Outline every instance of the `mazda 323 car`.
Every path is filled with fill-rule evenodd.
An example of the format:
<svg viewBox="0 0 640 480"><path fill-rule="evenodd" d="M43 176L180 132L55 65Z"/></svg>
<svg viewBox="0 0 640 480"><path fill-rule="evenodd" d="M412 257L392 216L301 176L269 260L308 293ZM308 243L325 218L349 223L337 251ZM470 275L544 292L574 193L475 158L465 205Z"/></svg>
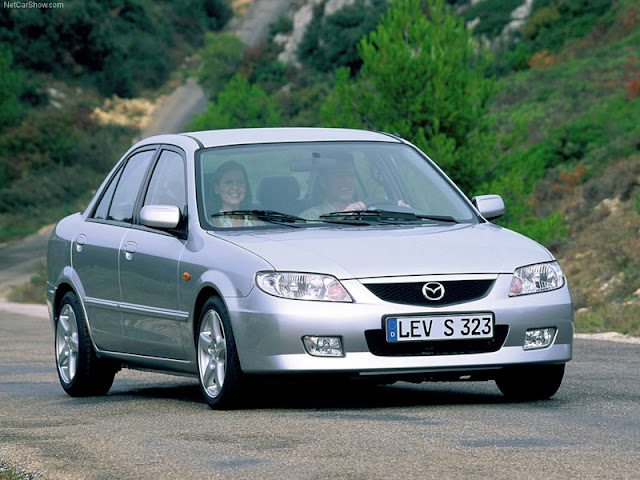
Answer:
<svg viewBox="0 0 640 480"><path fill-rule="evenodd" d="M204 399L213 408L231 407L245 391L246 383L260 375L288 374L368 379L374 382L449 380L495 380L503 394L513 399L545 399L557 392L572 354L573 303L562 270L548 250L528 238L490 223L505 212L499 195L476 196L470 201L425 154L399 137L381 133L341 129L282 128L211 131L155 136L137 143L118 162L84 212L71 215L58 223L49 242L47 300L55 335L55 354L59 379L66 393L75 396L106 394L121 366L171 372L198 377Z"/></svg>

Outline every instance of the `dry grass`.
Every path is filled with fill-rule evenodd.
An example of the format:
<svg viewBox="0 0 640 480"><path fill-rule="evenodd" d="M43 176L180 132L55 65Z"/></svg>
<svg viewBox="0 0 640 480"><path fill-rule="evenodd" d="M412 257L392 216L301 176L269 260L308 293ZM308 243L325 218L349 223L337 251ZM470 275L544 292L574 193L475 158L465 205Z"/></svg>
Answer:
<svg viewBox="0 0 640 480"><path fill-rule="evenodd" d="M116 125L136 128L142 130L150 123L154 110L162 101L164 97L160 97L154 102L143 98L123 99L115 96L106 99L102 107L95 107L90 116L91 119L102 125Z"/></svg>

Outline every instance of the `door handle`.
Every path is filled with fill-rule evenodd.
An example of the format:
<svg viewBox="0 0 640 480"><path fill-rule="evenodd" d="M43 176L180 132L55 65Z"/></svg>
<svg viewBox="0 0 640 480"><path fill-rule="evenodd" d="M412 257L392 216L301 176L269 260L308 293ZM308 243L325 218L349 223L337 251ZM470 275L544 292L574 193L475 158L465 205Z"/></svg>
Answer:
<svg viewBox="0 0 640 480"><path fill-rule="evenodd" d="M136 251L136 243L131 241L124 244L123 250L125 253L125 258L130 261L133 257L133 255Z"/></svg>
<svg viewBox="0 0 640 480"><path fill-rule="evenodd" d="M80 234L75 238L76 248L77 252L81 252L86 242L86 237L84 234Z"/></svg>

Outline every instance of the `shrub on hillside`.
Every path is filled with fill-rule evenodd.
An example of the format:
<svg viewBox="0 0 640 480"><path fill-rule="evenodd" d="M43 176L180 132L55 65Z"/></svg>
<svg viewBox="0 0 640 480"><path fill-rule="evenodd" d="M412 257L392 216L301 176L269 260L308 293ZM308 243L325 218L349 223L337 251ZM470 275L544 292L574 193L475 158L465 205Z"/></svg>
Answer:
<svg viewBox="0 0 640 480"><path fill-rule="evenodd" d="M67 113L57 110L37 111L25 119L19 126L6 133L0 139L0 183L0 212L6 212L8 208L17 208L22 204L46 206L50 201L58 201L64 203L65 199L53 193L45 192L44 184L49 185L49 176L56 172L75 171L92 172L87 178L77 183L76 187L67 191L68 200L72 200L79 193L98 186L96 178L101 177L113 166L123 151L130 143L132 132L124 127L106 126L96 126L89 118L89 110L80 109ZM60 173L59 178L64 177L65 173ZM62 184L67 185L66 177ZM33 189L33 195L28 194Z"/></svg>
<svg viewBox="0 0 640 480"><path fill-rule="evenodd" d="M386 0L356 0L353 4L345 6L331 15L324 16L324 10L326 2L320 2L315 6L313 19L306 30L298 50L298 56L304 65L325 72L330 72L339 67L347 66L355 73L360 67L362 63L356 47L361 39L370 32L374 30L382 15L386 11L388 4Z"/></svg>
<svg viewBox="0 0 640 480"><path fill-rule="evenodd" d="M12 45L16 63L27 69L54 74L63 78L67 76L81 77L94 84L106 95L132 96L141 88L155 88L166 80L170 71L182 60L186 46L196 47L200 45L205 31L221 28L231 16L230 0L191 0L179 2L175 0L152 1L148 0L68 0L61 9L0 9L0 41Z"/></svg>
<svg viewBox="0 0 640 480"><path fill-rule="evenodd" d="M52 165L67 163L67 153L77 140L78 133L69 114L58 111L51 112L36 112L24 120L20 126L6 133L0 139L0 163L2 170L6 172L5 183L2 187L18 179L27 177L33 172Z"/></svg>
<svg viewBox="0 0 640 480"><path fill-rule="evenodd" d="M236 74L219 94L216 101L209 103L206 111L195 119L186 129L193 130L202 130L236 128L281 126L281 113L275 101L269 97L259 85L251 83L241 75Z"/></svg>
<svg viewBox="0 0 640 480"><path fill-rule="evenodd" d="M19 120L22 114L22 108L19 101L23 88L23 74L13 69L13 57L11 51L4 45L0 44L0 135L4 132L7 127L14 126ZM2 171L0 168L0 183L2 176Z"/></svg>
<svg viewBox="0 0 640 480"><path fill-rule="evenodd" d="M534 0L530 18L522 29L523 37L532 44L532 51L547 49L553 52L558 52L563 48L567 40L581 38L585 36L590 32L594 25L612 7L612 0Z"/></svg>
<svg viewBox="0 0 640 480"><path fill-rule="evenodd" d="M200 52L202 62L202 66L198 73L198 80L201 86L214 98L224 87L233 76L241 62L245 44L235 35L224 33L217 34L211 33L207 33L205 37L205 44L203 48Z"/></svg>

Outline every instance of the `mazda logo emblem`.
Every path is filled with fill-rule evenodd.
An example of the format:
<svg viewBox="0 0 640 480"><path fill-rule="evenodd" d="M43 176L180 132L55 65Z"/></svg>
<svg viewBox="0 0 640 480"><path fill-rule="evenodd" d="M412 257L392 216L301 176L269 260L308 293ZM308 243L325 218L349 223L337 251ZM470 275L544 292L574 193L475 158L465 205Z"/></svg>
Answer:
<svg viewBox="0 0 640 480"><path fill-rule="evenodd" d="M437 282L428 282L422 287L422 292L425 298L432 301L437 301L443 298L445 294L445 288L441 283Z"/></svg>

